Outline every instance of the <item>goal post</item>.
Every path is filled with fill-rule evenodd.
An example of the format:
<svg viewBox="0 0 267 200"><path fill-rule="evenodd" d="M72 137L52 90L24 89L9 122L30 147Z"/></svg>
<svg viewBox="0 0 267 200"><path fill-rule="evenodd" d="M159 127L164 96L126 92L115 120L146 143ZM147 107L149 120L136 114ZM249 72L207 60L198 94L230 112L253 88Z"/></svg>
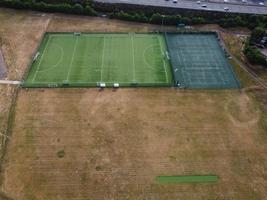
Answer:
<svg viewBox="0 0 267 200"><path fill-rule="evenodd" d="M38 58L40 54L40 52L38 52L34 55L33 60L34 61L36 61Z"/></svg>
<svg viewBox="0 0 267 200"><path fill-rule="evenodd" d="M80 36L81 34L81 32L74 32L74 36Z"/></svg>
<svg viewBox="0 0 267 200"><path fill-rule="evenodd" d="M170 60L169 54L167 50L165 53L166 58L169 60Z"/></svg>

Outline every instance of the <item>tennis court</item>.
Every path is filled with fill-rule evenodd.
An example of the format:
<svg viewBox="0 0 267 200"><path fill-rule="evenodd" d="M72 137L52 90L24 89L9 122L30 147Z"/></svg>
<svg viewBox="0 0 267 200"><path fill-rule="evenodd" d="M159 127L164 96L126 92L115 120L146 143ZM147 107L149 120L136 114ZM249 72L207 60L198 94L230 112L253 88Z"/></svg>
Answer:
<svg viewBox="0 0 267 200"><path fill-rule="evenodd" d="M168 60L165 55L166 49L166 43L163 35L154 33L148 34L122 33L117 34L109 33L108 34L100 33L91 34L87 33L46 33L31 66L26 79L23 85L25 87L84 87L90 86L94 87L104 83L107 87L112 86L117 83L121 86L171 86L173 82L171 68Z"/></svg>
<svg viewBox="0 0 267 200"><path fill-rule="evenodd" d="M220 88L239 88L239 82L236 77L232 69L225 56L225 54L220 45L218 41L216 33L167 33L166 38L172 65L175 82L176 86L183 88L201 88L205 89Z"/></svg>

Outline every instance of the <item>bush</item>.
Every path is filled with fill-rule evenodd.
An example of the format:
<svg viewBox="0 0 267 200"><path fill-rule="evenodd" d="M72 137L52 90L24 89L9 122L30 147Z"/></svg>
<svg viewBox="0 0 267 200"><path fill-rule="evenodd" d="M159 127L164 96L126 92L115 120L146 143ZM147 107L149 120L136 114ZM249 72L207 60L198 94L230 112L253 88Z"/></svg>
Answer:
<svg viewBox="0 0 267 200"><path fill-rule="evenodd" d="M250 39L250 44L255 44L260 43L260 42L264 36L266 36L267 34L265 29L261 27L257 27L252 31Z"/></svg>
<svg viewBox="0 0 267 200"><path fill-rule="evenodd" d="M84 10L84 13L87 15L96 16L97 14L97 12L88 5L87 5Z"/></svg>
<svg viewBox="0 0 267 200"><path fill-rule="evenodd" d="M79 4L75 4L73 7L73 13L78 14L83 14L84 13L84 9L82 5Z"/></svg>
<svg viewBox="0 0 267 200"><path fill-rule="evenodd" d="M163 20L163 16L161 14L157 13L155 14L153 14L150 19L150 22L154 24L160 24L164 21L161 20Z"/></svg>
<svg viewBox="0 0 267 200"><path fill-rule="evenodd" d="M249 38L246 42L244 50L244 54L245 54L250 63L255 64L259 64L267 67L267 61L264 55L262 55L262 53L257 48L250 45L249 40L250 40Z"/></svg>

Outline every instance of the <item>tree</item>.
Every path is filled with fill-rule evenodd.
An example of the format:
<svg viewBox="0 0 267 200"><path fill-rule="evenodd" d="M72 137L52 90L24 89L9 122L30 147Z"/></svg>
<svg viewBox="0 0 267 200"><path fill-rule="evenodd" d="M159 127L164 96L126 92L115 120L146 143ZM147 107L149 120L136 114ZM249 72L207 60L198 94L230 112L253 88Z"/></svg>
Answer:
<svg viewBox="0 0 267 200"><path fill-rule="evenodd" d="M260 27L256 27L252 32L250 40L250 43L255 44L260 43L260 42L265 35L266 37L266 30L264 28Z"/></svg>
<svg viewBox="0 0 267 200"><path fill-rule="evenodd" d="M97 12L92 8L88 5L87 5L84 10L85 14L93 16L96 16L97 14Z"/></svg>
<svg viewBox="0 0 267 200"><path fill-rule="evenodd" d="M155 14L153 14L150 19L150 22L154 24L161 24L162 22L162 20L163 16L161 14L157 13Z"/></svg>
<svg viewBox="0 0 267 200"><path fill-rule="evenodd" d="M260 49L258 49L254 47L250 46L249 41L250 40L248 40L245 45L244 52L244 53L249 61L253 64L259 64L265 66L267 66L267 61L266 59L259 50Z"/></svg>
<svg viewBox="0 0 267 200"><path fill-rule="evenodd" d="M84 9L82 5L76 3L73 7L73 9L74 13L78 14L82 14L84 11Z"/></svg>

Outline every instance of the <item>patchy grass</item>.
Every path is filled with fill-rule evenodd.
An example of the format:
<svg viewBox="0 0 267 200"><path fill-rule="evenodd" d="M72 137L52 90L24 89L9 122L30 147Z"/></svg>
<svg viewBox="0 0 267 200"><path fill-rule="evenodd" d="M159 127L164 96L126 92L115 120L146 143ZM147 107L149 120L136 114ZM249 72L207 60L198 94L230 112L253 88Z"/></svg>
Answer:
<svg viewBox="0 0 267 200"><path fill-rule="evenodd" d="M125 195L130 199L145 198L149 199L156 195L161 199L167 194L170 199L196 199L200 195L205 199L223 198L230 199L249 199L255 193L255 199L262 199L266 192L265 181L261 178L266 175L266 154L262 153L266 148L259 134L258 114L254 109L254 104L244 91L179 91L171 89L140 88L136 89L104 90L86 89L21 90L18 99L13 130L13 138L9 145L4 171L3 190L13 198L22 200L47 198L52 200L58 198L71 200L81 198L104 199L107 194L116 199L125 199ZM160 174L216 174L221 178L217 184L181 185L166 185L156 184L155 179ZM55 152L63 147L69 155L60 160L55 159ZM27 129L31 129L35 136L34 140L25 137ZM246 115L240 119L234 115L235 111L241 115ZM250 181L252 176L254 181ZM231 106L233 101L235 105Z"/></svg>
<svg viewBox="0 0 267 200"><path fill-rule="evenodd" d="M63 150L61 150L57 152L58 159L59 158L63 158L65 155L65 151Z"/></svg>
<svg viewBox="0 0 267 200"><path fill-rule="evenodd" d="M253 89L249 91L249 93L253 98L255 106L255 107L259 108L260 117L258 122L259 126L259 131L267 140L267 91L263 89Z"/></svg>
<svg viewBox="0 0 267 200"><path fill-rule="evenodd" d="M258 85L258 83L244 70L240 67L238 63L237 63L232 59L229 61L232 66L235 73L236 73L239 80L241 84L241 87L248 87Z"/></svg>

